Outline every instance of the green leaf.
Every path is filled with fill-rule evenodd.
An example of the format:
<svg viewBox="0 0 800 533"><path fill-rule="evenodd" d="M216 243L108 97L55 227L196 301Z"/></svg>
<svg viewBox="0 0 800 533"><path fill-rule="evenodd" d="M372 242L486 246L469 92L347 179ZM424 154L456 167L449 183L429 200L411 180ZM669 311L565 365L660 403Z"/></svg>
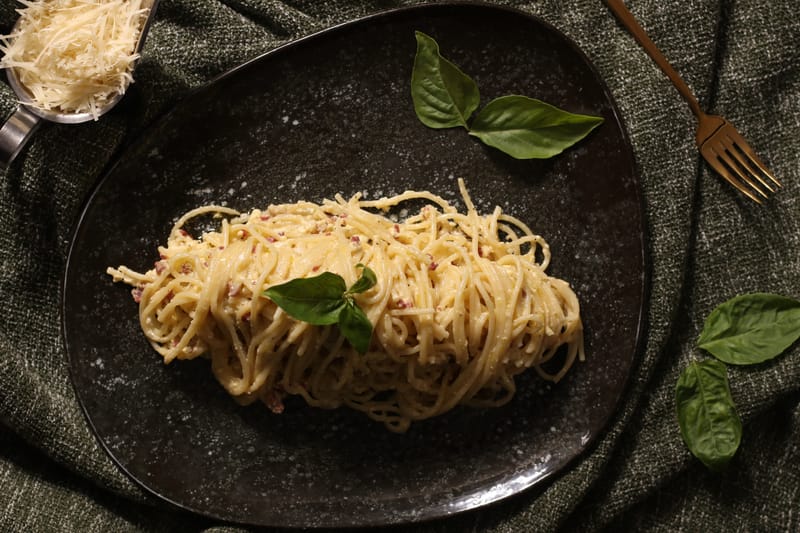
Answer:
<svg viewBox="0 0 800 533"><path fill-rule="evenodd" d="M700 362L693 362L681 373L676 386L676 403L678 419L683 438L690 451L711 470L718 471L725 467L734 455L740 444L742 432L742 425L731 396L727 376L726 366L713 358Z"/></svg>
<svg viewBox="0 0 800 533"><path fill-rule="evenodd" d="M295 279L283 284L270 287L263 293L267 296L293 318L307 322L313 325L326 325L338 323L340 312L345 305L344 294L347 288L344 279L338 275L330 272L326 272L314 277Z"/></svg>
<svg viewBox="0 0 800 533"><path fill-rule="evenodd" d="M416 31L417 49L412 72L411 87L411 95L416 113L420 121L430 128L448 128L458 126L467 127L467 120L478 106L480 98L478 87L473 80L452 63L441 56L439 52L439 47L435 40L421 32Z"/></svg>
<svg viewBox="0 0 800 533"><path fill-rule="evenodd" d="M377 282L376 274L368 267L360 263L356 266L362 268L362 273L359 279L346 291L345 295L351 294L362 293L373 287Z"/></svg>
<svg viewBox="0 0 800 533"><path fill-rule="evenodd" d="M313 325L323 325L338 324L342 334L357 351L363 354L368 350L372 335L373 327L363 310L357 304L351 294L363 292L374 286L377 282L376 273L361 263L356 266L362 268L362 273L358 280L347 291L345 280L340 276L330 272L325 272L315 277L295 279L283 284L274 286L264 291L264 295L270 298L290 316Z"/></svg>
<svg viewBox="0 0 800 533"><path fill-rule="evenodd" d="M735 297L715 308L706 319L704 328L698 340L698 347L707 351L723 362L738 365L756 364L774 358L783 352L800 337L800 301L778 295L761 293L753 293Z"/></svg>
<svg viewBox="0 0 800 533"><path fill-rule="evenodd" d="M601 117L573 114L538 100L518 95L499 97L485 106L474 119L469 133L479 138L486 144L497 148L518 159L548 158L558 154L582 139L603 121Z"/></svg>
<svg viewBox="0 0 800 533"><path fill-rule="evenodd" d="M339 327L341 332L354 348L361 354L365 354L369 347L373 330L373 326L369 319L362 309L350 298L348 298L339 315Z"/></svg>

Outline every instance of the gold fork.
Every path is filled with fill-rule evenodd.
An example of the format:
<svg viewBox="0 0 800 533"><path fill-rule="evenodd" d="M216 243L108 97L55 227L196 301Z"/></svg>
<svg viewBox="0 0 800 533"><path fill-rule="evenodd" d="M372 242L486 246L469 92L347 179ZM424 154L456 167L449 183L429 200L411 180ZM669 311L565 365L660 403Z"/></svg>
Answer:
<svg viewBox="0 0 800 533"><path fill-rule="evenodd" d="M751 199L760 204L781 185L731 123L722 117L705 113L700 107L694 95L683 80L644 31L622 0L604 0L614 14L668 77L688 104L698 120L696 143L702 155L710 165L715 170L732 185Z"/></svg>

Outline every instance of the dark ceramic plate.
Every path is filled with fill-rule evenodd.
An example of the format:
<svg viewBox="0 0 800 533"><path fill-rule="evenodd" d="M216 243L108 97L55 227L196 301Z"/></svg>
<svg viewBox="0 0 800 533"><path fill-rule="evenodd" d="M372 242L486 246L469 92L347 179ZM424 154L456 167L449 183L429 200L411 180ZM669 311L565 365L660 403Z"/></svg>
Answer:
<svg viewBox="0 0 800 533"><path fill-rule="evenodd" d="M608 89L580 50L553 27L516 11L480 5L438 4L389 12L340 26L282 47L238 68L190 96L122 155L91 196L74 235L64 284L63 329L74 386L95 434L120 467L150 491L188 510L236 522L280 526L341 526L401 523L440 517L484 505L540 483L576 458L598 436L616 409L637 351L646 283L642 210L631 148ZM316 200L363 190L370 198L411 188L430 190L458 202L456 177L463 177L481 211L498 205L525 221L551 243L553 253L552 274L571 281L583 304L587 361L576 366L564 381L553 387L532 376L521 379L519 395L506 407L492 410L463 409L416 425L405 435L393 434L360 414L346 410L324 411L291 402L283 415L273 415L260 405L240 407L215 382L205 359L164 365L139 332L136 308L126 288L112 284L105 267L126 264L141 271L151 267L175 217L200 204L224 202L241 210L303 199ZM605 123L576 147L549 161L517 161L482 145L461 130L429 130L416 120L410 99L409 82L415 49L414 29L436 37L445 55L477 80L484 102L509 92L534 96L574 112L603 115Z"/></svg>

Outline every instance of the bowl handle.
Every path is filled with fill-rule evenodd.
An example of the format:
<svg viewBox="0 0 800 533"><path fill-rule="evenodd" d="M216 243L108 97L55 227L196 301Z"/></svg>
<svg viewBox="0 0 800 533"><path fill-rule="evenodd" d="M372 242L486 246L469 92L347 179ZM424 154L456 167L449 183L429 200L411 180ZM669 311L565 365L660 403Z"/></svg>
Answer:
<svg viewBox="0 0 800 533"><path fill-rule="evenodd" d="M35 131L41 122L41 119L30 111L24 106L20 105L16 110L7 120L0 130L0 172L5 171L24 146Z"/></svg>

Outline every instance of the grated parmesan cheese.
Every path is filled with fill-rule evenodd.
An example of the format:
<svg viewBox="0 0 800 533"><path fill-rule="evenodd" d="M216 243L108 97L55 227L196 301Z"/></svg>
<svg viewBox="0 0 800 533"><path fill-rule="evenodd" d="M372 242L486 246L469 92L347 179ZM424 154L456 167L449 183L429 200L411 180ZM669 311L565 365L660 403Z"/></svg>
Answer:
<svg viewBox="0 0 800 533"><path fill-rule="evenodd" d="M148 9L142 7L142 0L18 0L26 7L17 10L21 18L10 35L0 36L0 50L4 55L0 62L0 68L14 69L20 82L29 91L33 106L43 109L63 112L90 113L97 119L99 110L115 96L123 94L133 79L132 75L133 65L137 58L136 48L142 24Z"/></svg>

